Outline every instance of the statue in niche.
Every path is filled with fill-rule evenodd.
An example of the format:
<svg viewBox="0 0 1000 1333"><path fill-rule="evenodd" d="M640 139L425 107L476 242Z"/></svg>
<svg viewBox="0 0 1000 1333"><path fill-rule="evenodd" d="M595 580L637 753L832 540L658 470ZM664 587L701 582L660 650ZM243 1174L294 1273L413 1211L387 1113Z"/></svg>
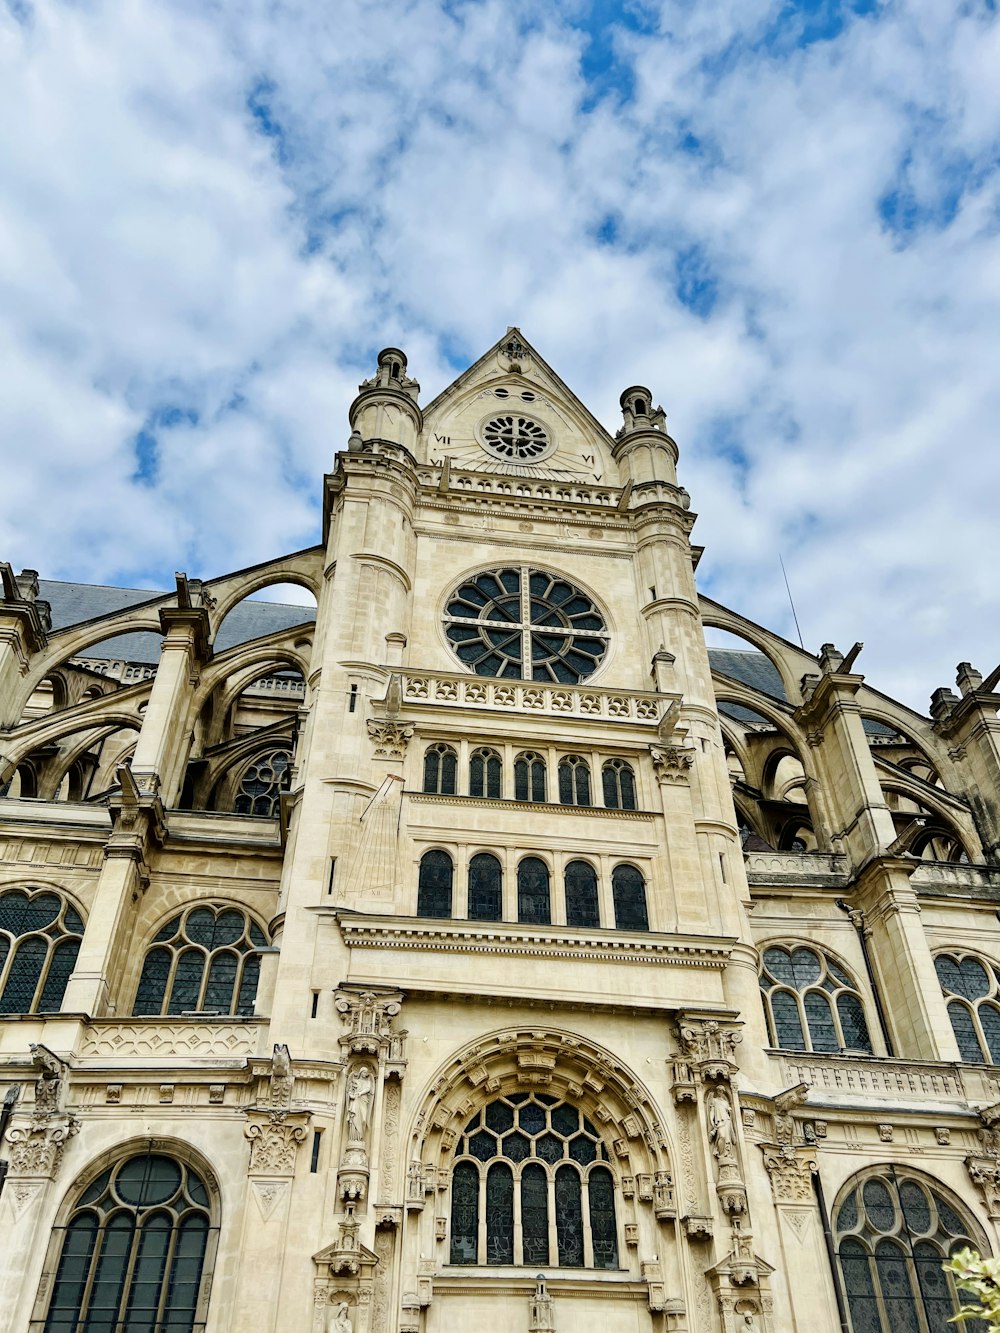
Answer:
<svg viewBox="0 0 1000 1333"><path fill-rule="evenodd" d="M734 1126L731 1108L727 1096L720 1090L716 1090L709 1101L707 1110L710 1135L714 1154L721 1161L735 1158Z"/></svg>
<svg viewBox="0 0 1000 1333"><path fill-rule="evenodd" d="M328 1333L353 1333L353 1324L349 1312L349 1307L347 1301L341 1301L334 1310L328 1326Z"/></svg>
<svg viewBox="0 0 1000 1333"><path fill-rule="evenodd" d="M348 1142L360 1144L365 1144L373 1105L375 1090L375 1082L370 1068L366 1065L361 1065L352 1073L348 1084L347 1101Z"/></svg>

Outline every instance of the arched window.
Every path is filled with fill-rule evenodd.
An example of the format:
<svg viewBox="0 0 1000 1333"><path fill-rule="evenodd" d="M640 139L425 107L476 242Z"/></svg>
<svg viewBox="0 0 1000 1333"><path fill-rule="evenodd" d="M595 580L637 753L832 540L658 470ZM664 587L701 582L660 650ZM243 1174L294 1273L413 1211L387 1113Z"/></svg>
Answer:
<svg viewBox="0 0 1000 1333"><path fill-rule="evenodd" d="M635 779L633 769L625 760L615 758L603 764L602 779L604 804L607 808L629 810L637 809Z"/></svg>
<svg viewBox="0 0 1000 1333"><path fill-rule="evenodd" d="M616 928L624 930L649 930L644 878L639 870L632 865L620 864L612 871L612 883Z"/></svg>
<svg viewBox="0 0 1000 1333"><path fill-rule="evenodd" d="M518 900L518 920L523 923L538 924L549 924L551 919L550 908L550 888L549 871L545 862L536 857L526 857L519 862L517 874Z"/></svg>
<svg viewBox="0 0 1000 1333"><path fill-rule="evenodd" d="M499 860L491 854L479 853L470 858L468 876L468 915L470 920L499 921L502 915L502 868Z"/></svg>
<svg viewBox="0 0 1000 1333"><path fill-rule="evenodd" d="M546 798L546 779L545 760L537 753L529 751L516 756L514 768L515 784L515 800L544 802Z"/></svg>
<svg viewBox="0 0 1000 1333"><path fill-rule="evenodd" d="M424 757L423 792L451 795L456 795L457 765L457 754L451 746L441 743L429 747L426 751Z"/></svg>
<svg viewBox="0 0 1000 1333"><path fill-rule="evenodd" d="M558 767L559 801L564 805L591 806L591 801L589 764L580 755L569 755L560 759Z"/></svg>
<svg viewBox="0 0 1000 1333"><path fill-rule="evenodd" d="M935 960L935 968L947 1001L947 1007L962 1059L972 1063L1000 1063L1000 970L993 964L973 955L941 954Z"/></svg>
<svg viewBox="0 0 1000 1333"><path fill-rule="evenodd" d="M60 1011L67 982L75 966L84 930L82 918L59 894L48 890L25 891L14 888L0 895L0 1013L52 1013Z"/></svg>
<svg viewBox="0 0 1000 1333"><path fill-rule="evenodd" d="M470 796L497 799L502 798L502 765L500 755L494 750L487 748L479 748L472 752L470 760L469 786Z"/></svg>
<svg viewBox="0 0 1000 1333"><path fill-rule="evenodd" d="M855 983L842 967L817 949L801 946L772 946L764 949L760 982L771 1042L784 1050L835 1052L846 1050L873 1053L861 998Z"/></svg>
<svg viewBox="0 0 1000 1333"><path fill-rule="evenodd" d="M452 914L453 866L452 858L445 851L433 850L422 855L419 870L417 916L431 918L450 918Z"/></svg>
<svg viewBox="0 0 1000 1333"><path fill-rule="evenodd" d="M277 817L281 794L289 789L291 777L291 753L285 749L275 749L256 756L242 772L235 796L233 808L235 813L256 816Z"/></svg>
<svg viewBox="0 0 1000 1333"><path fill-rule="evenodd" d="M614 1179L609 1168L607 1151L595 1126L574 1107L547 1094L514 1092L491 1102L472 1117L458 1143L452 1179L450 1263L576 1267L617 1269L619 1265ZM480 1233L479 1218L485 1217L485 1234Z"/></svg>
<svg viewBox="0 0 1000 1333"><path fill-rule="evenodd" d="M869 1333L942 1333L954 1326L947 1322L962 1307L951 1277L942 1271L942 1263L957 1250L970 1245L983 1250L982 1238L934 1183L901 1167L877 1168L850 1183L834 1214L837 1250L853 1328ZM985 1327L975 1321L961 1326L981 1330Z"/></svg>
<svg viewBox="0 0 1000 1333"><path fill-rule="evenodd" d="M242 911L234 907L198 905L173 918L157 933L145 959L134 1006L133 1015L171 1015L194 1012L246 1015L253 1014L259 974L260 960L258 950L267 946L265 933Z"/></svg>
<svg viewBox="0 0 1000 1333"><path fill-rule="evenodd" d="M192 1168L169 1156L150 1153L130 1158L104 1171L82 1194L63 1232L43 1333L69 1333L79 1328L111 1330L168 1330L172 1333L190 1333L204 1328L208 1299L206 1262L211 1225L208 1194L204 1182Z"/></svg>
<svg viewBox="0 0 1000 1333"><path fill-rule="evenodd" d="M573 926L595 928L600 926L597 876L595 870L589 863L575 859L567 864L564 873L567 924Z"/></svg>

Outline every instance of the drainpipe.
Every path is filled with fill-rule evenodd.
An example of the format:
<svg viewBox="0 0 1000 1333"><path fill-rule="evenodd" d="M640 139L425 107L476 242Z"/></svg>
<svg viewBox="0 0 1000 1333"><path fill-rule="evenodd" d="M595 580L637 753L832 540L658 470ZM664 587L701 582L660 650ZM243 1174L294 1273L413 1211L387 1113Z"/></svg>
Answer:
<svg viewBox="0 0 1000 1333"><path fill-rule="evenodd" d="M857 909L853 908L842 899L837 899L834 904L847 914L856 930L869 983L874 1002L879 1027L885 1046L887 1055L893 1059L896 1055L890 1035L880 995L880 990L875 976L863 923L863 914Z"/></svg>
<svg viewBox="0 0 1000 1333"><path fill-rule="evenodd" d="M821 1220L836 1301L841 1333L851 1333L844 1291L838 1266L828 1210L820 1176L818 1170L812 1174L813 1185Z"/></svg>

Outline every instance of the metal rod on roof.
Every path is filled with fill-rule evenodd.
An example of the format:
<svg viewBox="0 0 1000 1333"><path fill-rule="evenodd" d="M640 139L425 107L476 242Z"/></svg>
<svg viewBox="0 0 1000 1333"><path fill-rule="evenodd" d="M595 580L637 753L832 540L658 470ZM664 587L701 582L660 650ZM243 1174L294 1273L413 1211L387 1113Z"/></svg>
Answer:
<svg viewBox="0 0 1000 1333"><path fill-rule="evenodd" d="M804 651L804 642L793 599L783 560L779 551L779 560L792 612L795 625L801 646Z"/></svg>

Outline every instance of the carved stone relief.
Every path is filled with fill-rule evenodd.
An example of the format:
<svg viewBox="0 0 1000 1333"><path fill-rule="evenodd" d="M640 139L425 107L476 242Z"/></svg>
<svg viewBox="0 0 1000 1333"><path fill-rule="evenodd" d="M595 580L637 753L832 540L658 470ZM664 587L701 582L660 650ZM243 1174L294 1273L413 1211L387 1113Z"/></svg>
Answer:
<svg viewBox="0 0 1000 1333"><path fill-rule="evenodd" d="M247 1113L249 1122L243 1131L250 1143L250 1157L249 1170L251 1174L270 1175L293 1175L297 1150L307 1134L307 1114L278 1111L251 1111Z"/></svg>

